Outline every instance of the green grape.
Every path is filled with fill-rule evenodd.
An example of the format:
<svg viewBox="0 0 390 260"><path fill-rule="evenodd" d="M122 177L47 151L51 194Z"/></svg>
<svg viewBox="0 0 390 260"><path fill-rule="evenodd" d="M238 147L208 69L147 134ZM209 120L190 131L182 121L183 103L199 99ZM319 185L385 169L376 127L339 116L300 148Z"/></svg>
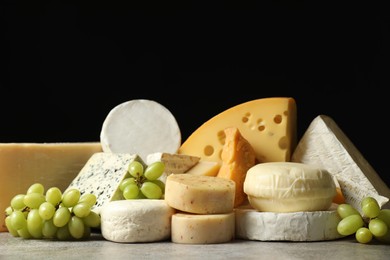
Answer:
<svg viewBox="0 0 390 260"><path fill-rule="evenodd" d="M13 209L17 210L21 210L25 208L27 206L24 204L24 200L25 194L16 194L11 200L10 204Z"/></svg>
<svg viewBox="0 0 390 260"><path fill-rule="evenodd" d="M156 184L152 182L148 181L147 181L143 183L140 189L140 191L144 194L146 198L151 199L160 199L162 196L162 191L160 187Z"/></svg>
<svg viewBox="0 0 390 260"><path fill-rule="evenodd" d="M380 219L386 223L389 229L390 229L390 209L381 209L379 214L378 214L377 218Z"/></svg>
<svg viewBox="0 0 390 260"><path fill-rule="evenodd" d="M33 237L32 236L29 232L27 226L26 224L26 226L21 229L20 229L17 231L20 238L21 237L25 239L29 239Z"/></svg>
<svg viewBox="0 0 390 260"><path fill-rule="evenodd" d="M128 200L131 199L136 199L138 195L140 190L138 186L135 184L129 184L124 188L123 193L123 197Z"/></svg>
<svg viewBox="0 0 390 260"><path fill-rule="evenodd" d="M369 197L365 197L361 202L361 209L363 213L364 216L370 218L374 218L378 216L380 211L380 207L378 203L375 198Z"/></svg>
<svg viewBox="0 0 390 260"><path fill-rule="evenodd" d="M101 219L99 215L95 212L94 211L90 211L90 214L82 219L85 225L85 226L90 227L96 228L99 227L101 223Z"/></svg>
<svg viewBox="0 0 390 260"><path fill-rule="evenodd" d="M5 215L8 216L11 214L12 214L13 210L14 209L10 206L8 206L5 210Z"/></svg>
<svg viewBox="0 0 390 260"><path fill-rule="evenodd" d="M163 181L159 180L152 180L154 181L150 181L152 182L159 186L162 191L163 195L165 192L165 183Z"/></svg>
<svg viewBox="0 0 390 260"><path fill-rule="evenodd" d="M78 202L79 203L85 203L87 204L92 208L95 204L97 200L97 198L95 194L89 193L86 193L82 194Z"/></svg>
<svg viewBox="0 0 390 260"><path fill-rule="evenodd" d="M54 219L48 219L43 222L42 229L42 233L43 237L48 238L55 238L58 227L54 225L53 220Z"/></svg>
<svg viewBox="0 0 390 260"><path fill-rule="evenodd" d="M68 208L66 207L61 207L57 209L53 217L53 224L58 227L62 227L68 224L69 220L70 220L71 214Z"/></svg>
<svg viewBox="0 0 390 260"><path fill-rule="evenodd" d="M147 197L141 192L140 191L136 199L147 199Z"/></svg>
<svg viewBox="0 0 390 260"><path fill-rule="evenodd" d="M12 225L11 221L11 217L9 216L8 215L5 219L5 224L8 231L12 236L16 237L20 236L19 235L17 231Z"/></svg>
<svg viewBox="0 0 390 260"><path fill-rule="evenodd" d="M376 218L375 219L371 219L369 222L368 227L372 234L376 237L380 237L384 236L388 232L388 228L385 222L380 219Z"/></svg>
<svg viewBox="0 0 390 260"><path fill-rule="evenodd" d="M359 215L354 214L346 217L339 222L337 226L337 230L340 235L342 235L346 236L354 234L360 228L364 226L364 222L362 217Z"/></svg>
<svg viewBox="0 0 390 260"><path fill-rule="evenodd" d="M373 236L371 232L368 228L364 227L360 227L356 232L355 237L358 242L361 243L365 244L370 242L372 240Z"/></svg>
<svg viewBox="0 0 390 260"><path fill-rule="evenodd" d="M71 235L69 230L68 225L64 225L64 226L58 228L57 233L56 231L56 235L57 239L62 240L70 240L72 239L72 235Z"/></svg>
<svg viewBox="0 0 390 260"><path fill-rule="evenodd" d="M42 219L45 220L51 219L53 217L56 210L55 206L49 202L45 201L47 202L43 202L39 207L39 214Z"/></svg>
<svg viewBox="0 0 390 260"><path fill-rule="evenodd" d="M72 212L73 212L75 216L82 218L85 217L90 214L91 208L91 206L86 202L79 202L72 208Z"/></svg>
<svg viewBox="0 0 390 260"><path fill-rule="evenodd" d="M383 236L379 237L375 237L377 240L383 243L390 244L390 233L389 231Z"/></svg>
<svg viewBox="0 0 390 260"><path fill-rule="evenodd" d="M39 213L39 210L37 209L32 209L29 213L27 219L27 228L32 237L37 238L42 238L42 233L43 221Z"/></svg>
<svg viewBox="0 0 390 260"><path fill-rule="evenodd" d="M83 237L84 233L84 223L81 218L80 218L76 216L72 216L68 224L68 228L70 233L73 238L79 239Z"/></svg>
<svg viewBox="0 0 390 260"><path fill-rule="evenodd" d="M46 201L51 203L52 205L56 206L60 203L62 198L62 194L61 190L57 187L52 187L47 190L45 195L46 199Z"/></svg>
<svg viewBox="0 0 390 260"><path fill-rule="evenodd" d="M80 191L77 189L73 188L65 191L62 197L62 204L66 207L71 207L75 206L78 202L81 196Z"/></svg>
<svg viewBox="0 0 390 260"><path fill-rule="evenodd" d="M28 189L26 193L27 194L33 193L37 193L43 195L44 193L44 186L40 183L35 183L31 185Z"/></svg>
<svg viewBox="0 0 390 260"><path fill-rule="evenodd" d="M26 206L32 209L38 209L40 205L44 202L45 202L45 197L43 194L37 193L29 193L25 195L23 201Z"/></svg>
<svg viewBox="0 0 390 260"><path fill-rule="evenodd" d="M10 216L10 222L12 226L15 230L19 230L24 228L27 227L27 221L25 216L23 212L19 211L14 211Z"/></svg>
<svg viewBox="0 0 390 260"><path fill-rule="evenodd" d="M148 180L153 181L151 180L156 180L163 174L165 169L165 165L164 163L160 161L156 161L148 166L145 170L144 175Z"/></svg>
<svg viewBox="0 0 390 260"><path fill-rule="evenodd" d="M352 205L348 204L339 204L337 207L337 212L339 216L343 219L348 216L353 215L353 214L360 215L360 214Z"/></svg>
<svg viewBox="0 0 390 260"><path fill-rule="evenodd" d="M132 177L128 177L121 181L120 186L119 186L121 191L123 192L126 186L130 184L136 184L136 179Z"/></svg>
<svg viewBox="0 0 390 260"><path fill-rule="evenodd" d="M143 176L144 170L144 165L137 161L134 161L129 164L128 171L130 175L136 178Z"/></svg>

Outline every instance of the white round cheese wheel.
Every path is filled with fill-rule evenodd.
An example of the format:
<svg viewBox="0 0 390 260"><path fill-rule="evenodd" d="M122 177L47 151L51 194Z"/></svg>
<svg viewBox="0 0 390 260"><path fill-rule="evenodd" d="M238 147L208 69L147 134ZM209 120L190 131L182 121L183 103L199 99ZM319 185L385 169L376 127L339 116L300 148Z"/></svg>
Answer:
<svg viewBox="0 0 390 260"><path fill-rule="evenodd" d="M193 214L177 213L172 216L172 231L171 238L172 242L182 244L211 244L228 242L234 239L235 227L235 216L234 211L230 213L222 214Z"/></svg>
<svg viewBox="0 0 390 260"><path fill-rule="evenodd" d="M208 176L189 174L171 174L166 178L165 193L164 198L171 207L184 212L200 214L214 214L229 213L233 211L234 206L235 182L231 180L223 178Z"/></svg>
<svg viewBox="0 0 390 260"><path fill-rule="evenodd" d="M321 241L338 239L344 237L337 232L337 225L341 219L336 210L336 207L332 207L328 210L324 211L304 212L274 213L276 212L260 212L252 208L247 208L244 207L235 209L235 219L236 223L235 228L235 234L237 239L267 241Z"/></svg>
<svg viewBox="0 0 390 260"><path fill-rule="evenodd" d="M103 237L108 240L116 242L126 242L130 243L139 242L151 242L162 241L170 238L171 232L171 216L176 212L163 200L140 199L138 200L124 200L112 201L106 204L102 207L100 212L101 218L101 232Z"/></svg>
<svg viewBox="0 0 390 260"><path fill-rule="evenodd" d="M331 206L333 198L336 194L336 187L332 176L327 170L300 163L288 162L271 162L267 163L261 163L254 166L248 170L244 184L244 192L248 195L248 199L253 208L259 211L270 212L288 212L311 211L326 210Z"/></svg>
<svg viewBox="0 0 390 260"><path fill-rule="evenodd" d="M159 152L176 153L181 145L181 131L175 118L167 108L155 101L143 99L135 99L120 104L113 108L104 120L100 135L100 141L104 152L123 153L137 154L145 161L148 154Z"/></svg>

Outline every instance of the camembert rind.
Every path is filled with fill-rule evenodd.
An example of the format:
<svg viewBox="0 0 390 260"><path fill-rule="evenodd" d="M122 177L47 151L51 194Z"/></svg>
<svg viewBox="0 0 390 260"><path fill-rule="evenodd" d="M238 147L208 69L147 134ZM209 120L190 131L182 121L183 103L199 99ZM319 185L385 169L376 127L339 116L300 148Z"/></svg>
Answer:
<svg viewBox="0 0 390 260"><path fill-rule="evenodd" d="M350 140L338 126L333 119L325 115L319 115L312 121L299 142L292 156L292 161L299 162L312 165L326 169L337 178L346 201L357 209L362 214L360 203L363 198L367 196L373 196L384 209L389 207L390 190L387 186Z"/></svg>
<svg viewBox="0 0 390 260"><path fill-rule="evenodd" d="M250 207L241 207L235 209L235 213L236 229L235 233L237 238L247 240L270 241L323 241L339 239L344 237L337 232L337 225L341 219L336 210L336 204L334 204L330 209L325 211L305 212L273 213L275 212L260 212Z"/></svg>

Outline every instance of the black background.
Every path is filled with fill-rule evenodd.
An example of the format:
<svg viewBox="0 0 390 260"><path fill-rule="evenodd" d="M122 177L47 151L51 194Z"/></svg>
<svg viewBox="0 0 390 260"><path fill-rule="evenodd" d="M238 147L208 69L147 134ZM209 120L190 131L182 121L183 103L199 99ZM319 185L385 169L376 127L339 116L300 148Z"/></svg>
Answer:
<svg viewBox="0 0 390 260"><path fill-rule="evenodd" d="M295 98L298 108L298 132L300 137L312 120L321 113L332 117L383 179L390 185L388 156L390 147L388 120L389 114L387 89L389 85L390 34L388 17L380 14L381 6L359 6L357 11L346 5L329 6L321 2L311 6L302 1L241 1L240 6L234 1L217 1L206 6L186 1L177 3L160 1L155 3L144 1L142 5L116 4L105 5L98 2L80 4L76 1L6 1L1 4L1 45L0 142L59 142L98 141L102 123L111 109L120 103L133 99L144 98L157 101L169 109L176 118L181 129L183 141L198 127L213 116L237 104L258 98L278 96L289 96Z"/></svg>

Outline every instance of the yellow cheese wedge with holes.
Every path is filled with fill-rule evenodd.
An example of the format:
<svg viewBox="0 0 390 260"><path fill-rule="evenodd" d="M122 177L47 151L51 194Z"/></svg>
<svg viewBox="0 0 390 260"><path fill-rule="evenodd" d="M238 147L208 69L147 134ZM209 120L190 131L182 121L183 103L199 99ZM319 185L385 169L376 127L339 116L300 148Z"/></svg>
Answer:
<svg viewBox="0 0 390 260"><path fill-rule="evenodd" d="M228 127L237 127L243 136L254 148L258 162L290 161L291 154L295 148L297 141L297 112L296 103L294 99L290 97L272 97L253 100L238 105L226 110L210 119L193 132L180 147L178 153L202 157L201 160L221 162L221 154L225 140L224 129Z"/></svg>

